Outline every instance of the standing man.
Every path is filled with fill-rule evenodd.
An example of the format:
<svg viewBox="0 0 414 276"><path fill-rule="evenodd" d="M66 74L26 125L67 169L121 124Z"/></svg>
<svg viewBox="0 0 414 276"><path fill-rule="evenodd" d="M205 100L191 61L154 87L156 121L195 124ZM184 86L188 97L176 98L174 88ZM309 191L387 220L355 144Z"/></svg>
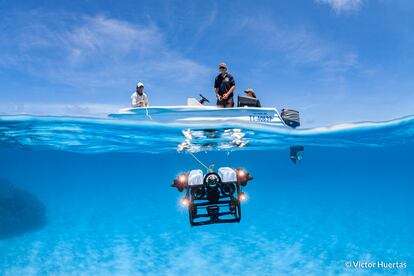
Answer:
<svg viewBox="0 0 414 276"><path fill-rule="evenodd" d="M137 87L136 85L136 90L131 96L131 101L132 107L148 107L149 103L148 102L148 98L146 94L144 92L144 85L142 82L138 82Z"/></svg>
<svg viewBox="0 0 414 276"><path fill-rule="evenodd" d="M220 107L225 108L229 108L234 107L233 93L235 88L235 82L233 76L227 72L227 65L224 63L220 63L219 68L220 73L219 74L215 79L214 89L216 97L217 97L217 106Z"/></svg>

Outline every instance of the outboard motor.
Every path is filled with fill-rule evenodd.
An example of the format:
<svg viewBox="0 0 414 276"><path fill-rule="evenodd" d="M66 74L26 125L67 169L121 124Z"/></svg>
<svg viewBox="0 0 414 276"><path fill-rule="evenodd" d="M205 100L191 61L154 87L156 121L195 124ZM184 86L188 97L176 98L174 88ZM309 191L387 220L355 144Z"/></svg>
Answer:
<svg viewBox="0 0 414 276"><path fill-rule="evenodd" d="M289 109L282 109L281 112L281 117L285 124L293 128L300 126L300 123L299 112L295 110Z"/></svg>

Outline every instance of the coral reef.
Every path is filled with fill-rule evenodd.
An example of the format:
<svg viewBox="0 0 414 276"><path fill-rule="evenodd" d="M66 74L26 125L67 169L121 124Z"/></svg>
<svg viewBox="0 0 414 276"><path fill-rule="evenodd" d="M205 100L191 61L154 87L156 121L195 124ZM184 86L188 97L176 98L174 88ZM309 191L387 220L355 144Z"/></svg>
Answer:
<svg viewBox="0 0 414 276"><path fill-rule="evenodd" d="M36 196L13 185L4 180L0 180L0 239L6 239L18 236L28 232L40 229L46 224L46 209L44 205Z"/></svg>

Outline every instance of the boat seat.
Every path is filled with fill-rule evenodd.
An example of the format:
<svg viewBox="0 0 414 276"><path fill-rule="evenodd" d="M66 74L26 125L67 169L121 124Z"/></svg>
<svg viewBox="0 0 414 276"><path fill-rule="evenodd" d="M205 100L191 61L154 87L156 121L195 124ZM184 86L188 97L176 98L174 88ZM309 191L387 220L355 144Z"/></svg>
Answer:
<svg viewBox="0 0 414 276"><path fill-rule="evenodd" d="M238 97L237 106L240 107L260 107L260 103L258 99L248 96L243 96L239 95Z"/></svg>
<svg viewBox="0 0 414 276"><path fill-rule="evenodd" d="M203 183L204 176L202 170L191 170L188 176L188 184L189 186L196 185L202 185Z"/></svg>
<svg viewBox="0 0 414 276"><path fill-rule="evenodd" d="M218 173L220 177L222 182L237 182L237 176L236 172L233 168L227 167L221 167L220 169L219 167Z"/></svg>

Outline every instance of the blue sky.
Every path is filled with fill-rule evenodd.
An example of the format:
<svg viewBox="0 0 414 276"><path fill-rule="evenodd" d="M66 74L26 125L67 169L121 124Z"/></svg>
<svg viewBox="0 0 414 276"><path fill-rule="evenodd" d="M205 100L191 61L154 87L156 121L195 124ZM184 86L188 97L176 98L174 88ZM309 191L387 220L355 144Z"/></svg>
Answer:
<svg viewBox="0 0 414 276"><path fill-rule="evenodd" d="M414 113L414 81L413 77L414 57L414 2L406 0L335 0L277 1L91 1L0 1L0 113L76 114L81 115L111 112L129 104L129 98L137 81L144 82L152 105L183 105L186 98L201 93L213 99L212 86L219 62L227 63L236 80L236 94L252 86L265 106L296 108L301 111L304 124L308 126L352 121L389 119Z"/></svg>

